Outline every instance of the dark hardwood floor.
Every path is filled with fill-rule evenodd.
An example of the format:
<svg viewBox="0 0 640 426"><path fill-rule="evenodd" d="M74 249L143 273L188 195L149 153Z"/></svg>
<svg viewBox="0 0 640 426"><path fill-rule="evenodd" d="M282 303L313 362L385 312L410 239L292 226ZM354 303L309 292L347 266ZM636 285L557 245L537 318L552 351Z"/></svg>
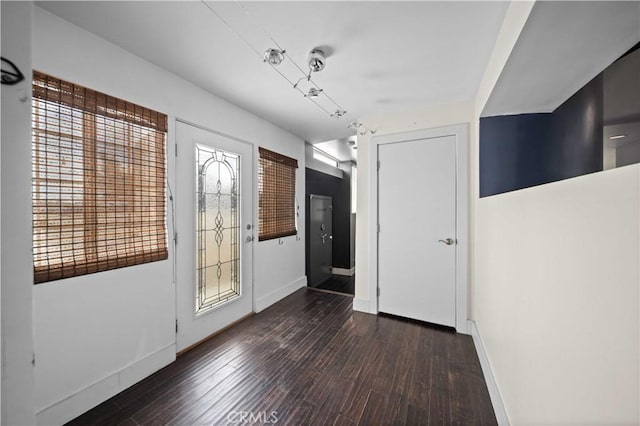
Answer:
<svg viewBox="0 0 640 426"><path fill-rule="evenodd" d="M334 291L340 293L348 294L353 296L355 291L355 276L348 276L332 275L329 279L324 282L316 287L319 289Z"/></svg>
<svg viewBox="0 0 640 426"><path fill-rule="evenodd" d="M496 421L471 337L399 319L352 312L352 298L310 290L305 288L209 340L181 356L175 362L69 423L79 425L102 424L108 425L275 424L291 425L464 424L492 425Z"/></svg>

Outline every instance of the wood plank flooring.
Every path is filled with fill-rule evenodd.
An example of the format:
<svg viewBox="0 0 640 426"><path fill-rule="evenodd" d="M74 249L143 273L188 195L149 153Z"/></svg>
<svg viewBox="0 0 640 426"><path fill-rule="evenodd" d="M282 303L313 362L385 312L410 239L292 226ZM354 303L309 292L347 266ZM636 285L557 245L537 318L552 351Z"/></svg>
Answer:
<svg viewBox="0 0 640 426"><path fill-rule="evenodd" d="M321 284L316 287L319 289L328 290L351 295L354 295L355 289L355 276L348 276L332 275L328 280Z"/></svg>
<svg viewBox="0 0 640 426"><path fill-rule="evenodd" d="M395 318L352 312L352 297L309 290L305 287L264 311L240 323L181 356L175 362L72 421L72 425L176 425L209 424L348 425L497 424L471 337Z"/></svg>

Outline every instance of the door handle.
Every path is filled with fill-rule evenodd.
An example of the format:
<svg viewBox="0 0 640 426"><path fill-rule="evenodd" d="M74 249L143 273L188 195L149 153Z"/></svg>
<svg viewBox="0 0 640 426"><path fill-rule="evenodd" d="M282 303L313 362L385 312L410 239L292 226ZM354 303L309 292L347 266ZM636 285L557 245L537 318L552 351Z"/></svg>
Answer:
<svg viewBox="0 0 640 426"><path fill-rule="evenodd" d="M457 242L457 241L451 238L448 238L444 240L441 239L437 241L440 242L441 242L447 245L451 245Z"/></svg>
<svg viewBox="0 0 640 426"><path fill-rule="evenodd" d="M246 244L247 243L254 241L255 237L252 235L248 236L247 235L245 242L246 240Z"/></svg>
<svg viewBox="0 0 640 426"><path fill-rule="evenodd" d="M323 244L327 242L326 241L325 238L328 237L331 241L333 238L333 236L326 233L322 234L321 233L320 237L322 241Z"/></svg>

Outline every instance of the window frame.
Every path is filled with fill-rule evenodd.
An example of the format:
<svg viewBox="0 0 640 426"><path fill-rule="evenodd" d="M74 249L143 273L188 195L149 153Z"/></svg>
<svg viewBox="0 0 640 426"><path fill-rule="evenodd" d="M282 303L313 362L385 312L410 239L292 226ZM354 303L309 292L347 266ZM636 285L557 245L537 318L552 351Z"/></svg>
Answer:
<svg viewBox="0 0 640 426"><path fill-rule="evenodd" d="M297 160L259 146L258 175L258 241L264 241L297 235L296 177L298 166Z"/></svg>
<svg viewBox="0 0 640 426"><path fill-rule="evenodd" d="M41 283L168 259L166 192L167 160L166 155L167 115L34 70L33 74L32 127L32 219L34 284Z"/></svg>

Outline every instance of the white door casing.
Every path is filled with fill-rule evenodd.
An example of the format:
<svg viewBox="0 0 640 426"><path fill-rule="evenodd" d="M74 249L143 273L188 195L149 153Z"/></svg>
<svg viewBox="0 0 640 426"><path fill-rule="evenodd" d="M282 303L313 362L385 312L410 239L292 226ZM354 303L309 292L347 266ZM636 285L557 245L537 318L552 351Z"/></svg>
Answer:
<svg viewBox="0 0 640 426"><path fill-rule="evenodd" d="M253 263L254 171L254 148L252 144L197 126L178 120L176 124L176 141L177 145L175 205L176 229L178 240L176 246L176 306L177 322L176 348L179 353L251 313L253 309ZM239 229L236 239L239 262L237 269L240 285L240 295L209 309L196 313L197 276L196 265L196 224L198 220L197 195L196 147L239 154L238 195ZM229 239L230 232L218 230L217 238ZM228 219L225 215L223 227L228 227ZM216 232L210 232L212 238L216 238Z"/></svg>
<svg viewBox="0 0 640 426"><path fill-rule="evenodd" d="M421 140L451 137L455 152L455 235L443 235L441 239L452 238L457 240L457 244L450 246L437 242L436 246L443 250L448 249L455 252L454 280L455 304L454 326L458 332L468 334L467 325L467 304L468 282L467 266L468 260L468 124L460 124L451 126L386 135L376 136L371 139L370 176L373 188L370 200L370 236L372 243L372 249L370 253L370 274L369 293L371 300L369 307L369 312L377 314L380 310L380 301L377 295L380 279L380 266L379 259L380 251L378 229L380 224L378 211L379 207L379 191L380 183L376 165L380 159L379 154L379 147L386 145ZM412 193L414 198L418 196L421 190L418 182L413 179L403 184ZM424 252L426 245L426 238L420 230L416 229L410 239L418 244L422 243ZM396 245L395 250L405 252L405 247ZM404 239L403 244L412 244ZM385 232L385 228L381 226L381 233ZM379 167L385 168L384 161ZM385 291L383 286L380 291ZM393 232L387 228L387 232Z"/></svg>

